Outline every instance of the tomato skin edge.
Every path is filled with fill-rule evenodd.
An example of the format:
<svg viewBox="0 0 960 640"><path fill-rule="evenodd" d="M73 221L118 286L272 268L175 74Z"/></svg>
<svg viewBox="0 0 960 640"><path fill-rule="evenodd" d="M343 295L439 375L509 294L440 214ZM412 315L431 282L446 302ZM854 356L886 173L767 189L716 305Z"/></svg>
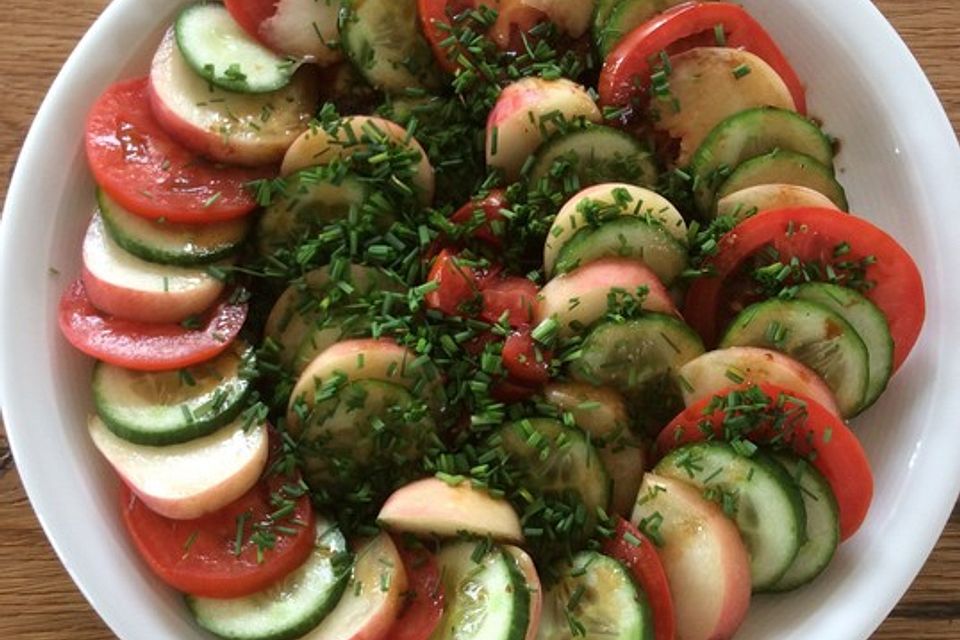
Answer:
<svg viewBox="0 0 960 640"><path fill-rule="evenodd" d="M805 262L822 257L825 250L832 255L835 246L845 242L849 244L849 253L843 256L844 260L857 260L870 256L876 257L878 261L867 269L867 277L876 284L863 294L885 314L894 342L894 373L900 368L919 339L927 312L922 276L913 258L892 236L866 219L829 209L799 207L767 212L747 219L719 239L717 253L706 263L715 273L694 280L687 295L683 316L709 346L716 344L722 327L716 326L725 286L742 265L764 247L772 244L781 255L781 260L788 260L794 256Z"/></svg>
<svg viewBox="0 0 960 640"><path fill-rule="evenodd" d="M666 573L653 542L628 521L618 516L614 537L605 541L602 548L603 553L621 562L630 572L638 586L642 589L650 605L653 617L654 640L676 640L676 615ZM634 545L625 539L628 534L636 538L640 544Z"/></svg>
<svg viewBox="0 0 960 640"><path fill-rule="evenodd" d="M806 419L786 436L765 426L744 436L756 444L785 443L799 456L804 458L824 476L834 493L839 507L841 540L845 541L857 532L867 517L874 493L874 479L868 457L856 436L842 420L813 400L771 384L762 383L755 385L734 385L687 408L662 430L654 442L657 461L670 451L683 445L723 438L723 413L721 409L711 414L704 413L716 397L725 397L728 392L757 388L775 403L780 396L795 398L806 406Z"/></svg>
<svg viewBox="0 0 960 640"><path fill-rule="evenodd" d="M139 371L167 371L194 365L212 359L230 347L246 320L247 304L232 304L224 299L208 312L199 329L191 330L177 324L151 324L126 321L102 314L92 304L86 295L82 280L77 279L64 291L59 302L58 321L62 335L73 347L89 356L119 366ZM129 344L136 344L143 348L129 350ZM171 348L179 345L183 348L172 352Z"/></svg>
<svg viewBox="0 0 960 640"><path fill-rule="evenodd" d="M650 69L649 59L681 39L712 29L719 24L724 25L728 33L726 47L741 47L765 60L777 73L788 87L798 112L806 115L806 91L797 74L777 44L762 26L739 5L723 2L686 2L659 14L627 35L608 56L604 63L598 88L601 106L615 106L628 104L635 90L635 78L639 77L640 85L644 87L649 83Z"/></svg>
<svg viewBox="0 0 960 640"><path fill-rule="evenodd" d="M408 600L400 612L387 637L393 640L428 640L439 625L446 605L446 598L443 590L436 556L425 548L412 546L397 536L392 536L403 561L408 578Z"/></svg>

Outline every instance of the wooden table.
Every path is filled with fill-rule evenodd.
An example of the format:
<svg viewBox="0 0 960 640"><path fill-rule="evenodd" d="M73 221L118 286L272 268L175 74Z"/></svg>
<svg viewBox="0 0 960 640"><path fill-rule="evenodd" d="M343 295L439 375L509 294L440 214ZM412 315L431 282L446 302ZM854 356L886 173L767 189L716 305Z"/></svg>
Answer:
<svg viewBox="0 0 960 640"><path fill-rule="evenodd" d="M75 587L50 548L29 505L5 445L0 424L0 638L46 640L69 637L73 640L98 640L112 636ZM8 0L0 26L0 86L4 94L0 111L0 200L5 195L12 167L33 115L64 59L109 0ZM960 514L958 510L915 585L874 637L879 640L954 640L960 637ZM955 0L875 0L916 53L944 101L955 127L960 127L960 68L956 63L960 40L960 4Z"/></svg>

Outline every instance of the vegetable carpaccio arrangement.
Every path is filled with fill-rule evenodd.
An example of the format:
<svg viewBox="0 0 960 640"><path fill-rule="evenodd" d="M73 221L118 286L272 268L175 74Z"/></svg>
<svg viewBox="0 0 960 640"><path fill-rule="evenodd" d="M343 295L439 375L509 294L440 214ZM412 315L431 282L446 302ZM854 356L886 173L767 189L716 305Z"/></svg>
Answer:
<svg viewBox="0 0 960 640"><path fill-rule="evenodd" d="M833 163L838 143L807 110L803 81L764 28L736 3L660 0L229 0L183 6L156 49L148 76L116 82L93 104L84 137L98 203L82 245L82 276L64 292L58 318L66 339L95 359L90 437L122 481L116 508L146 567L184 596L199 627L221 638L256 640L518 640L584 638L712 640L735 637L753 596L809 587L866 518L874 490L870 464L847 422L875 403L916 342L924 317L923 287L916 264L892 237L849 209Z"/></svg>

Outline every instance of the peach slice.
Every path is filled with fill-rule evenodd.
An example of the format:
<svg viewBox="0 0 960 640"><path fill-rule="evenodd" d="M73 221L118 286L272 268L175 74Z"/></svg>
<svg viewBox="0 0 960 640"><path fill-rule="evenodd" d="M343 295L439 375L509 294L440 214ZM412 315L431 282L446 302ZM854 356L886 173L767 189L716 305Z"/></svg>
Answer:
<svg viewBox="0 0 960 640"><path fill-rule="evenodd" d="M749 558L736 526L717 505L706 500L697 489L682 482L648 473L643 480L631 520L659 545L657 549L666 573L676 611L678 639L687 640L711 640L732 638L744 619L750 604L751 586Z"/></svg>
<svg viewBox="0 0 960 640"><path fill-rule="evenodd" d="M834 394L827 385L813 370L784 354L766 349L754 347L732 347L707 353L685 364L679 371L685 404L689 407L708 397L721 392L733 385L744 383L769 383L789 390L801 396L812 399L839 417L840 413Z"/></svg>
<svg viewBox="0 0 960 640"><path fill-rule="evenodd" d="M495 498L484 492L474 488L466 480L455 486L436 478L427 478L402 487L388 498L378 516L378 521L391 530L423 536L455 537L462 533L479 536L489 536L494 539L508 542L521 543L524 539L518 515L507 501Z"/></svg>
<svg viewBox="0 0 960 640"><path fill-rule="evenodd" d="M420 155L414 182L424 203L428 204L432 202L435 192L435 172L425 151L416 139L409 135L403 127L391 121L382 118L369 116L351 116L342 121L341 127L333 135L321 128L310 129L299 136L291 145L284 156L280 173L285 176L309 167L329 164L332 160L346 158L368 147L360 141L362 136L366 135L375 140L389 141L397 145L403 146Z"/></svg>
<svg viewBox="0 0 960 640"><path fill-rule="evenodd" d="M540 292L535 310L535 322L539 323L553 317L559 324L558 333L559 337L571 337L580 333L608 313L609 297L616 289L635 296L641 286L647 290L642 307L647 311L675 315L677 310L669 293L656 275L643 264L633 260L618 258L605 258L585 265L571 272L556 277L547 283Z"/></svg>
<svg viewBox="0 0 960 640"><path fill-rule="evenodd" d="M677 166L686 166L694 153L714 127L730 116L753 107L771 106L795 111L796 107L790 92L783 80L762 58L744 50L724 47L695 48L670 58L669 95L668 99L655 101L655 129L680 141L680 152L676 162Z"/></svg>
<svg viewBox="0 0 960 640"><path fill-rule="evenodd" d="M203 312L213 305L223 292L225 285L202 268L192 268L164 265L148 262L125 251L112 238L107 231L100 215L96 213L88 227L82 248L82 277L87 294L94 306L105 313L128 320L147 323L176 323Z"/></svg>
<svg viewBox="0 0 960 640"><path fill-rule="evenodd" d="M526 78L508 86L503 90L487 120L486 145L487 165L502 169L508 181L516 181L527 160L550 135L557 130L557 119L562 118L568 121L580 119L596 123L601 121L602 115L594 100L582 86L566 79L550 80L539 78Z"/></svg>
<svg viewBox="0 0 960 640"><path fill-rule="evenodd" d="M132 444L114 435L97 415L88 418L88 431L96 447L135 494L153 511L171 519L190 520L218 510L242 496L258 481L267 462L268 438L266 425L260 424L248 429L241 418L211 434L182 444L159 447Z"/></svg>
<svg viewBox="0 0 960 640"><path fill-rule="evenodd" d="M653 191L625 183L606 183L586 188L575 195L562 207L548 233L544 251L544 268L548 275L552 274L561 249L582 229L586 228L587 224L583 211L585 203L590 202L601 205L619 205L621 215L646 216L663 225L664 229L680 242L686 245L688 232L687 226L681 214L670 201Z"/></svg>
<svg viewBox="0 0 960 640"><path fill-rule="evenodd" d="M717 205L718 215L728 215L738 219L742 219L750 215L787 208L804 207L824 208L828 209L839 210L836 204L826 196L813 189L797 185L781 184L766 184L747 188L733 193L721 199Z"/></svg>
<svg viewBox="0 0 960 640"><path fill-rule="evenodd" d="M363 545L357 553L353 574L340 601L320 625L302 637L302 640L386 640L403 604L408 582L405 569L399 552L388 534L382 533Z"/></svg>
<svg viewBox="0 0 960 640"><path fill-rule="evenodd" d="M190 68L176 44L172 28L164 37L151 64L149 90L151 106L156 119L169 134L186 147L220 162L256 167L278 163L290 145L308 126L318 106L318 82L315 70L306 67L299 70L287 86L275 92L263 94L244 94L229 92L213 87Z"/></svg>

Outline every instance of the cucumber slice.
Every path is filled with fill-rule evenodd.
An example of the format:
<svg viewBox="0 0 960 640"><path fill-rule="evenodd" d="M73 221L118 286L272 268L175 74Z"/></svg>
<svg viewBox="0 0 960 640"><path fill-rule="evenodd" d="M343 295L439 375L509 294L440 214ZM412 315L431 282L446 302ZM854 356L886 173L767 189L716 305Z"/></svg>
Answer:
<svg viewBox="0 0 960 640"><path fill-rule="evenodd" d="M412 88L431 89L439 88L443 80L435 64L433 53L421 32L417 12L417 0L345 0L341 16L342 44L349 58L373 86L388 93L402 93Z"/></svg>
<svg viewBox="0 0 960 640"><path fill-rule="evenodd" d="M836 499L828 482L815 468L804 460L793 455L782 452L771 454L777 462L784 467L800 490L806 514L806 526L804 539L796 558L786 573L768 590L775 592L789 591L809 583L822 573L830 563L840 542L838 507Z"/></svg>
<svg viewBox="0 0 960 640"><path fill-rule="evenodd" d="M367 482L380 500L406 481L417 477L421 457L435 436L435 424L425 404L400 385L376 380L356 380L341 386L328 398L305 410L298 422L289 424L290 432L296 440L305 482L327 501L350 494ZM322 385L317 391L317 396L325 392Z"/></svg>
<svg viewBox="0 0 960 640"><path fill-rule="evenodd" d="M847 320L853 327L863 341L869 356L869 378L868 387L861 411L872 405L879 397L886 387L892 374L894 358L894 344L887 320L882 311L868 299L852 289L827 283L809 283L800 286L796 292L796 298L820 304L830 309Z"/></svg>
<svg viewBox="0 0 960 640"><path fill-rule="evenodd" d="M530 596L526 581L513 556L498 546L489 547L485 541L455 543L444 546L438 554L440 574L446 597L446 609L431 640L524 640L530 621Z"/></svg>
<svg viewBox="0 0 960 640"><path fill-rule="evenodd" d="M362 319L349 320L356 317L343 309L359 297L370 296L377 292L404 292L403 285L390 277L383 270L357 265L351 265L332 280L329 266L309 272L302 279L291 284L279 297L268 317L264 331L265 339L270 339L279 350L279 363L302 372L302 359L308 357L303 344L309 340L317 354L350 333L349 329L361 330ZM349 294L344 289L345 284L352 288Z"/></svg>
<svg viewBox="0 0 960 640"><path fill-rule="evenodd" d="M810 156L786 150L776 150L770 153L753 158L740 164L721 185L716 194L716 199L721 199L731 194L753 186L765 184L788 184L802 186L815 190L826 196L843 211L849 211L849 206L844 189L834 177L832 169Z"/></svg>
<svg viewBox="0 0 960 640"><path fill-rule="evenodd" d="M580 383L560 383L554 382L546 386L543 391L544 400L572 418L576 425L589 434L610 480L611 486L610 512L628 517L636 497L645 468L646 446L643 440L630 429L631 421L624 397L612 389L592 386Z"/></svg>
<svg viewBox="0 0 960 640"><path fill-rule="evenodd" d="M833 391L843 417L855 416L863 407L869 385L869 354L861 337L845 318L822 305L808 301L775 299L750 306L734 319L723 338L720 347L753 346L773 349L789 355L818 373Z"/></svg>
<svg viewBox="0 0 960 640"><path fill-rule="evenodd" d="M741 455L728 443L707 442L686 446L672 452L657 464L653 473L682 481L704 490L706 497L719 503L727 514L735 520L749 553L752 589L756 592L766 591L779 581L795 560L802 543L805 530L805 512L799 489L782 467L758 452L751 457Z"/></svg>
<svg viewBox="0 0 960 640"><path fill-rule="evenodd" d="M245 239L250 226L247 218L207 224L189 224L154 221L131 213L108 196L102 189L97 189L99 211L105 228L111 237L120 247L141 259L156 263L180 266L193 266L221 261L235 254Z"/></svg>
<svg viewBox="0 0 960 640"><path fill-rule="evenodd" d="M608 20L610 14L616 6L622 0L597 0L593 19L592 30L592 34L595 44L599 42L599 37Z"/></svg>
<svg viewBox="0 0 960 640"><path fill-rule="evenodd" d="M659 173L651 152L635 138L624 132L610 127L596 125L559 135L549 140L537 150L529 175L530 184L537 185L542 180L554 175L559 162L564 170L562 174L564 181L572 175L576 177L579 189L594 185L613 182L649 186L656 185Z"/></svg>
<svg viewBox="0 0 960 640"><path fill-rule="evenodd" d="M595 32L596 43L602 60L606 59L611 52L628 33L660 13L687 0L619 0L608 10L607 17L601 29Z"/></svg>
<svg viewBox="0 0 960 640"><path fill-rule="evenodd" d="M279 248L286 247L320 230L323 226L346 218L352 209L358 208L369 196L369 188L356 178L342 176L331 172L329 167L319 167L307 168L287 177L283 196L272 203L264 212L260 220L257 233L261 255L268 255ZM381 221L388 227L391 221L386 218Z"/></svg>
<svg viewBox="0 0 960 640"><path fill-rule="evenodd" d="M647 314L639 318L620 323L608 322L599 325L588 334L581 347L581 357L572 363L570 373L574 379L597 386L609 386L621 391L632 404L640 425L652 430L660 427L682 410L683 404L678 372L683 365L704 353L704 343L693 330L675 317L661 314Z"/></svg>
<svg viewBox="0 0 960 640"><path fill-rule="evenodd" d="M599 509L607 510L610 499L610 484L608 476L595 448L583 431L563 425L560 421L546 418L532 418L510 423L501 428L495 436L517 470L524 478L524 484L535 493L557 497L576 496L583 507L583 520L575 523L569 532L572 538L584 540L592 534Z"/></svg>
<svg viewBox="0 0 960 640"><path fill-rule="evenodd" d="M185 59L196 73L212 84L225 90L243 93L266 93L278 90L289 84L297 65L292 61L279 56L249 36L236 22L224 6L218 3L201 2L189 6L180 12L175 22L174 28L177 44Z"/></svg>
<svg viewBox="0 0 960 640"><path fill-rule="evenodd" d="M614 257L637 259L643 262L669 287L687 267L689 259L686 247L659 222L649 217L622 216L605 222L598 227L581 229L559 250L555 269L556 273L565 273L601 258Z"/></svg>
<svg viewBox="0 0 960 640"><path fill-rule="evenodd" d="M622 640L654 640L654 622L646 595L634 582L626 568L618 561L594 551L584 551L575 556L558 581L546 595L540 637L552 640L572 640L576 638Z"/></svg>
<svg viewBox="0 0 960 640"><path fill-rule="evenodd" d="M212 433L235 419L241 411L251 386L249 374L253 361L253 349L239 342L213 360L177 371L161 372L142 372L126 369L99 361L94 370L92 387L96 411L108 428L117 436L135 444L157 446L183 443Z"/></svg>
<svg viewBox="0 0 960 640"><path fill-rule="evenodd" d="M319 517L316 524L317 536L314 551L300 567L277 583L265 590L248 596L232 599L217 599L185 596L186 603L201 627L219 637L231 640L290 640L301 636L318 625L338 603L349 579L352 562L343 536L337 527Z"/></svg>
<svg viewBox="0 0 960 640"><path fill-rule="evenodd" d="M833 174L833 146L829 138L811 121L793 111L771 107L759 107L738 113L725 120L715 127L700 146L692 158L689 171L694 180L695 202L700 213L708 217L714 217L716 210L716 193L724 178L747 160L779 150L801 153L816 160Z"/></svg>
<svg viewBox="0 0 960 640"><path fill-rule="evenodd" d="M635 217L658 222L671 234L676 241L687 246L689 232L683 216L672 203L652 190L624 183L605 183L584 189L568 200L559 211L551 226L546 238L543 257L544 269L548 277L554 277L560 251L578 232L597 228L606 222L616 220L621 217Z"/></svg>

